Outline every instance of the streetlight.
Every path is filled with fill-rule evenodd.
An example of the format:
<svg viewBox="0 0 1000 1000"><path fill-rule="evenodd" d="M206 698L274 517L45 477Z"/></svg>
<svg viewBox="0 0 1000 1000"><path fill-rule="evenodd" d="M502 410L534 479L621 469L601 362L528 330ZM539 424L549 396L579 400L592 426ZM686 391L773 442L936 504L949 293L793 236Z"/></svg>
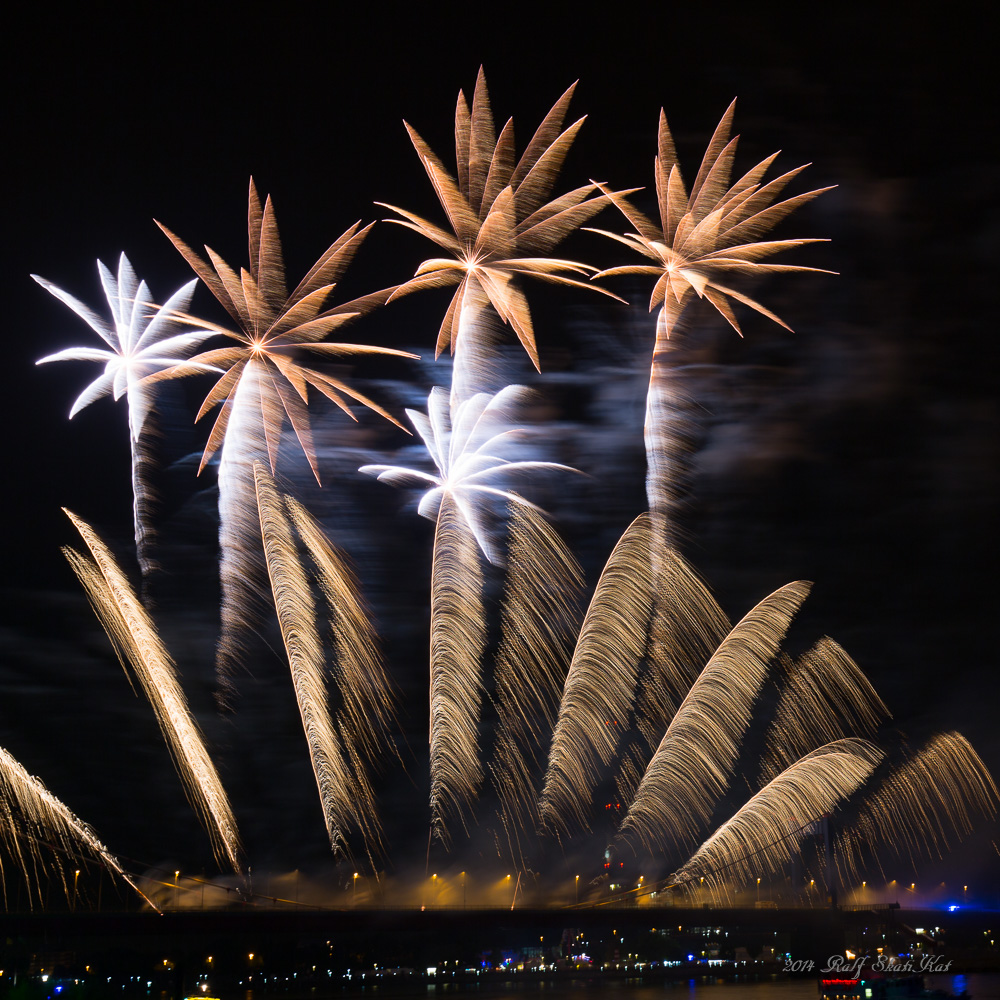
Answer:
<svg viewBox="0 0 1000 1000"><path fill-rule="evenodd" d="M578 904L579 902L579 885L580 875L575 875L575 903Z"/></svg>
<svg viewBox="0 0 1000 1000"><path fill-rule="evenodd" d="M355 872L353 875L353 905L356 905L356 886L359 873Z"/></svg>
<svg viewBox="0 0 1000 1000"><path fill-rule="evenodd" d="M74 875L73 907L73 910L75 913L78 896L78 892L77 887L80 870L75 870Z"/></svg>
<svg viewBox="0 0 1000 1000"><path fill-rule="evenodd" d="M461 872L463 895L463 909L466 908L466 871Z"/></svg>
<svg viewBox="0 0 1000 1000"><path fill-rule="evenodd" d="M179 870L175 870L174 899L175 910L179 905L179 887L178 883L179 877Z"/></svg>

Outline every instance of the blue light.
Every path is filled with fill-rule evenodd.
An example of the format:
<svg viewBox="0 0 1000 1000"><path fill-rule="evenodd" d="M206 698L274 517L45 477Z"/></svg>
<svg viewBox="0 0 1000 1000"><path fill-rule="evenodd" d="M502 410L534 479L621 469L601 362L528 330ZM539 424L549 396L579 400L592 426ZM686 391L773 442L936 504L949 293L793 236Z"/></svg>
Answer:
<svg viewBox="0 0 1000 1000"><path fill-rule="evenodd" d="M949 912L953 912L959 909L959 906L956 904L952 904L947 907L947 908Z"/></svg>

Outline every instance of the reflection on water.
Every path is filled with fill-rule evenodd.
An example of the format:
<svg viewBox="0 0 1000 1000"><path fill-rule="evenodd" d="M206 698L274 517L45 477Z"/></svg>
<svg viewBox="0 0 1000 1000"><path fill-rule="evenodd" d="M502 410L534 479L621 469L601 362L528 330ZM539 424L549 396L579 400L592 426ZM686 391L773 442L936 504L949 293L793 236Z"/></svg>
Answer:
<svg viewBox="0 0 1000 1000"><path fill-rule="evenodd" d="M630 982L512 983L467 990L430 986L425 989L395 992L391 988L349 993L318 991L302 994L300 1000L307 997L318 1000L322 997L367 998L374 1000L393 1000L400 998L430 1000L449 1000L475 996L495 1000L514 995L525 998L553 997L559 1000L681 1000L686 997L701 1000L818 1000L818 980L740 982L708 981L691 979L654 985L644 985ZM964 989L973 1000L1000 1000L1000 974L949 975L925 976L925 987L945 991L946 995L960 995ZM239 1000L264 1000L274 994L249 990L239 994ZM294 1000L287 993L284 1000ZM235 996L225 1000L237 1000Z"/></svg>
<svg viewBox="0 0 1000 1000"><path fill-rule="evenodd" d="M925 986L929 989L941 990L959 997L964 990L973 1000L997 1000L1000 996L1000 975L988 975L941 974L925 976Z"/></svg>

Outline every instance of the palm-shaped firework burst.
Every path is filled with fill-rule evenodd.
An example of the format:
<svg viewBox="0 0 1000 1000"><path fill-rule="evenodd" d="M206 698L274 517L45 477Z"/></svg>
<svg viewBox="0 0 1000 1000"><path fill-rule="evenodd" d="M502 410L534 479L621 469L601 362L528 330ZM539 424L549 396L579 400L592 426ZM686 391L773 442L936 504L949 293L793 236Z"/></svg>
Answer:
<svg viewBox="0 0 1000 1000"><path fill-rule="evenodd" d="M429 487L417 508L421 516L436 521L445 497L451 497L466 528L474 537L484 556L492 563L500 562L499 552L492 539L488 520L489 512L500 501L538 508L517 493L498 484L512 476L534 471L558 469L572 471L570 467L556 463L532 460L512 460L502 457L499 452L523 439L525 431L508 423L512 412L530 392L525 386L510 385L494 395L479 393L455 407L450 406L446 390L435 386L428 398L428 414L408 409L407 414L424 443L438 474L395 465L365 465L359 471L377 476L379 480L401 486L412 485Z"/></svg>
<svg viewBox="0 0 1000 1000"><path fill-rule="evenodd" d="M370 228L353 225L332 244L290 294L287 290L282 252L273 206L269 196L263 207L251 179L248 221L250 269L237 273L206 245L207 262L164 226L160 226L237 324L236 330L185 316L186 321L229 338L235 344L201 353L191 361L226 371L205 398L196 420L221 403L200 467L221 447L219 469L222 626L217 662L223 677L228 676L241 649L237 631L248 618L254 584L262 578L254 497L252 463L266 454L274 472L282 429L287 417L318 481L319 473L306 410L310 385L352 417L349 401L357 401L397 423L382 407L338 378L298 360L302 351L322 358L374 354L415 357L403 351L365 345L321 342L330 332L389 298L391 287L326 309L328 299ZM150 379L180 377L196 369L189 363L174 366Z"/></svg>
<svg viewBox="0 0 1000 1000"><path fill-rule="evenodd" d="M205 330L179 332L177 314L188 308L196 283L191 281L173 294L161 309L153 305L150 291L145 281L140 281L126 256L121 254L117 277L99 260L98 269L111 314L110 322L73 296L46 279L33 275L34 280L69 307L95 331L107 345L106 349L85 347L69 348L40 359L37 364L63 360L97 361L105 365L103 373L80 394L70 411L71 418L89 404L106 395L112 395L116 400L126 394L132 462L135 535L138 561L145 578L154 566L150 552L153 534L150 518L152 501L148 472L151 460L142 430L153 410L152 392L143 380L154 373L174 366L213 333ZM211 370L206 363L189 362L194 370Z"/></svg>
<svg viewBox="0 0 1000 1000"><path fill-rule="evenodd" d="M547 256L557 244L606 205L604 195L592 196L597 187L591 183L552 199L553 183L584 118L561 130L575 84L553 106L519 159L515 155L513 120L509 119L497 138L483 69L479 70L471 110L463 93L459 93L455 122L457 177L453 177L412 127L406 126L452 229L448 231L407 210L384 204L403 218L392 220L425 236L452 256L428 259L421 264L414 277L399 287L396 296L420 289L458 285L438 333L437 353L449 347L454 355L452 398L460 401L477 391L479 367L489 363L487 344L489 307L513 329L536 369L540 363L529 308L519 281L528 275L565 285L594 288L569 275L586 276L597 270L585 264Z"/></svg>
<svg viewBox="0 0 1000 1000"><path fill-rule="evenodd" d="M716 128L689 193L682 178L672 137L664 112L660 115L655 177L660 219L656 223L630 204L621 193L605 191L637 231L623 235L596 230L644 254L652 263L617 266L601 272L597 277L630 274L650 275L656 279L650 301L650 310L659 307L646 411L647 491L650 510L665 514L677 501L676 471L681 458L679 435L669 432L676 422L675 392L671 384L672 336L692 296L708 300L739 334L740 328L729 300L744 304L787 328L786 324L764 306L720 280L731 274L765 275L771 273L815 271L820 269L759 262L777 252L822 240L804 239L762 241L758 239L785 217L829 188L816 189L775 203L775 199L804 166L793 169L764 184L762 179L778 154L772 154L730 185L738 137L730 138L735 100Z"/></svg>
<svg viewBox="0 0 1000 1000"><path fill-rule="evenodd" d="M530 390L512 384L493 396L481 392L453 406L446 390L435 386L428 399L428 414L406 410L437 469L437 475L397 465L365 465L360 470L392 484L429 487L420 502L418 512L436 523L431 589L430 742L432 824L437 835L446 840L445 817L458 814L473 797L482 778L477 729L482 696L481 660L485 645L485 620L481 594L482 572L479 551L492 563L500 562L500 554L493 540L490 523L499 503L537 512L538 507L506 486L505 480L538 470L571 469L558 463L505 459L500 453L523 436L523 431L510 425L511 412Z"/></svg>

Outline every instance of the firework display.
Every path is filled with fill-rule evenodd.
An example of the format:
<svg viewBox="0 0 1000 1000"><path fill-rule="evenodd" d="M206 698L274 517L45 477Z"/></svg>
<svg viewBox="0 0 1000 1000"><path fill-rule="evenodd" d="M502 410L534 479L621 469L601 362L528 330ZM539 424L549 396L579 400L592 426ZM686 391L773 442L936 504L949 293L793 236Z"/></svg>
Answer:
<svg viewBox="0 0 1000 1000"><path fill-rule="evenodd" d="M33 275L34 279L83 319L106 343L110 349L70 348L40 359L37 364L60 360L85 360L105 363L104 372L81 393L70 411L70 419L83 408L105 395L112 394L116 400L126 396L132 463L135 540L138 560L144 576L152 572L153 562L149 552L154 510L146 471L156 462L150 451L147 423L154 411L152 391L143 381L149 374L173 367L214 333L207 330L185 330L179 318L189 306L197 281L191 281L166 300L161 309L152 304L150 291L145 282L140 282L126 256L121 254L117 277L99 260L98 268L112 316L110 323L73 296L41 277ZM214 367L191 361L192 371L212 371Z"/></svg>
<svg viewBox="0 0 1000 1000"><path fill-rule="evenodd" d="M710 140L693 185L686 187L665 115L660 117L655 164L656 223L620 192L595 181L554 197L559 171L584 119L563 129L574 87L564 92L518 157L512 119L497 133L482 70L470 105L460 92L455 117L456 172L453 176L415 130L406 127L445 216L444 225L387 204L399 224L434 242L448 256L424 260L413 277L331 307L330 299L371 226L348 227L289 293L273 205L249 185L249 269L235 270L206 246L207 260L160 226L237 328L192 312L193 281L159 304L122 255L117 277L98 264L112 314L110 323L52 283L36 279L94 329L111 349L73 348L41 359L104 361L106 371L80 395L70 416L105 393L127 398L133 458L136 559L144 580L157 569L151 546L158 515L146 480L156 461L147 430L163 383L191 375L218 377L194 418L220 407L197 471L217 457L221 604L216 659L224 708L238 714L238 675L261 621L276 620L332 855L378 872L389 850L376 775L391 768L424 774L429 795L411 821L437 850L460 852L478 828L495 844L496 861L537 877L540 858L581 838L602 840L605 857L656 858L660 885L682 892L706 884L721 898L753 873L778 874L807 851L815 824L839 811L845 820L833 842L828 880L859 872L883 848L916 860L940 853L996 813L997 787L971 745L957 733L940 734L915 751L882 730L890 712L856 663L830 638L793 658L781 646L812 585L797 580L764 597L733 626L680 550L686 408L673 384L676 341L685 309L702 297L739 333L733 302L785 323L730 282L750 275L820 270L761 261L818 240L760 238L827 188L776 200L804 167L764 180L775 153L731 183L736 151L731 105ZM329 342L342 325L418 290L456 287L434 342L451 383L432 387L424 411L404 409L427 454L361 465L359 472L420 495L416 513L434 523L429 589L425 742L414 762L400 749L398 665L382 658L378 634L393 627L370 614L350 558L280 474L295 441L318 485L325 477L308 410L318 393L350 418L367 407L402 429L399 412L361 392L337 364L417 356L394 348ZM536 392L505 378L511 346L540 368L536 332L522 285L528 277L618 298L594 281L624 275L654 277L650 309L658 309L645 409L646 499L587 595L584 572L542 504L529 498L539 481L584 478L540 448L519 420ZM209 744L196 725L151 607L144 607L106 544L84 520L69 513L90 554L65 551L119 657L138 677L219 864L244 877L251 865ZM0 842L38 900L40 880L63 875L62 858L93 858L138 891L134 878L89 829L0 749ZM619 210L636 232L597 230L653 262L599 268L547 254L600 213Z"/></svg>

